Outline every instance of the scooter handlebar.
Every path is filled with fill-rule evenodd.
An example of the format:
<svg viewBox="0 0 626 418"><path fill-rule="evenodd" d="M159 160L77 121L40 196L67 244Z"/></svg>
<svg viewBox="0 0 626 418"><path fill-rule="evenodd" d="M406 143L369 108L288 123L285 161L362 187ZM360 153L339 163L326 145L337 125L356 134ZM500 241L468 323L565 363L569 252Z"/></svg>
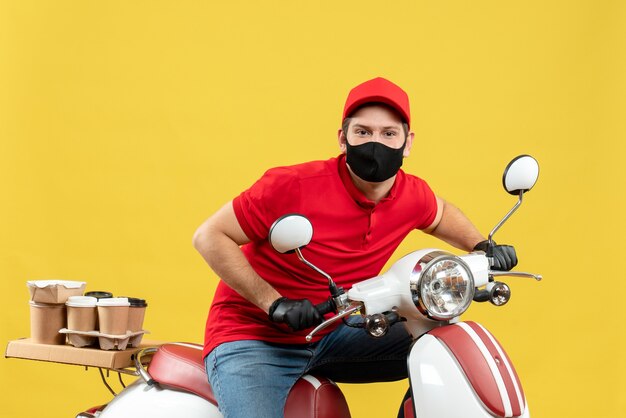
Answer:
<svg viewBox="0 0 626 418"><path fill-rule="evenodd" d="M315 306L315 307L320 314L323 315L330 313L335 312L335 304L332 298L330 297L325 301L316 305Z"/></svg>

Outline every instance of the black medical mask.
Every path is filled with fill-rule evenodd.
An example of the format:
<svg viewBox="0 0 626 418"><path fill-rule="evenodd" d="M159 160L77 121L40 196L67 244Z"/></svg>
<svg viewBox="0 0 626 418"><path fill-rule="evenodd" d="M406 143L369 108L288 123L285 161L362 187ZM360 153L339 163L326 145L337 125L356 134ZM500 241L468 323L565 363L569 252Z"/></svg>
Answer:
<svg viewBox="0 0 626 418"><path fill-rule="evenodd" d="M354 146L350 145L346 138L346 162L354 173L360 178L369 182L382 182L394 176L398 171L402 165L403 159L403 153L406 143L406 139L401 148L397 149L391 148L379 142L367 142L363 144Z"/></svg>

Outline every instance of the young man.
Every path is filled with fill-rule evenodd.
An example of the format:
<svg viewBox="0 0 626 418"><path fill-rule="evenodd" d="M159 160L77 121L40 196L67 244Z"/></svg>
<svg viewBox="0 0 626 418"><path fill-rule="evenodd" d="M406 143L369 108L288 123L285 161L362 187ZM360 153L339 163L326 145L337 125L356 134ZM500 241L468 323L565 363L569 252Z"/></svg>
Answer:
<svg viewBox="0 0 626 418"><path fill-rule="evenodd" d="M253 185L219 210L199 227L194 237L194 245L220 279L206 325L204 356L209 379L224 417L282 417L288 391L302 374L316 370L339 382L360 382L397 380L407 377L406 358L411 338L402 326L394 326L384 338L372 339L361 329L341 325L325 330L307 345L303 336L323 319L314 306L328 298L327 281L299 261L295 255L277 254L267 241L268 231L275 220L288 213L300 213L310 219L314 227L313 241L304 249L307 259L330 274L339 286L349 289L353 283L377 275L405 236L415 228L431 234L462 250L485 249L484 238L467 218L454 206L435 195L424 180L400 170L403 158L409 156L413 143L408 96L400 87L380 77L357 85L349 94L344 108L342 128L338 132L340 155L333 159L270 169ZM518 262L511 246L496 246L494 252L495 268L509 270Z"/></svg>

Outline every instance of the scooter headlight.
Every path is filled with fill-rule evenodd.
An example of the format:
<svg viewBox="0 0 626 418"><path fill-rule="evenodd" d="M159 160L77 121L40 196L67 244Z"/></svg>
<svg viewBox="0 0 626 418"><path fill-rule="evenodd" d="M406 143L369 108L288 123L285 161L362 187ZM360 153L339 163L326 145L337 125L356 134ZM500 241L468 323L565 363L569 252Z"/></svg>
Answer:
<svg viewBox="0 0 626 418"><path fill-rule="evenodd" d="M473 275L468 265L460 257L441 251L433 251L419 261L414 268L410 282L413 301L418 309L425 315L436 320L449 320L460 315L466 311L472 301L475 289Z"/></svg>

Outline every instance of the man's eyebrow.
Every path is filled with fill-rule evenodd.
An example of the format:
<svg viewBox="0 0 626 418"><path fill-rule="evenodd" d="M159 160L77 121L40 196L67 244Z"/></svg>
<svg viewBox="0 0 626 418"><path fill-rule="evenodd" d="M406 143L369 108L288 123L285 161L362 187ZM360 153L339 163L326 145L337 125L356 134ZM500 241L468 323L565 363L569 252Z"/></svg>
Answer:
<svg viewBox="0 0 626 418"><path fill-rule="evenodd" d="M385 126L381 128L383 129L381 130L398 130L402 129L402 127L396 126ZM373 129L369 126L364 125L360 124L355 124L351 127L354 128L361 128L369 130Z"/></svg>

